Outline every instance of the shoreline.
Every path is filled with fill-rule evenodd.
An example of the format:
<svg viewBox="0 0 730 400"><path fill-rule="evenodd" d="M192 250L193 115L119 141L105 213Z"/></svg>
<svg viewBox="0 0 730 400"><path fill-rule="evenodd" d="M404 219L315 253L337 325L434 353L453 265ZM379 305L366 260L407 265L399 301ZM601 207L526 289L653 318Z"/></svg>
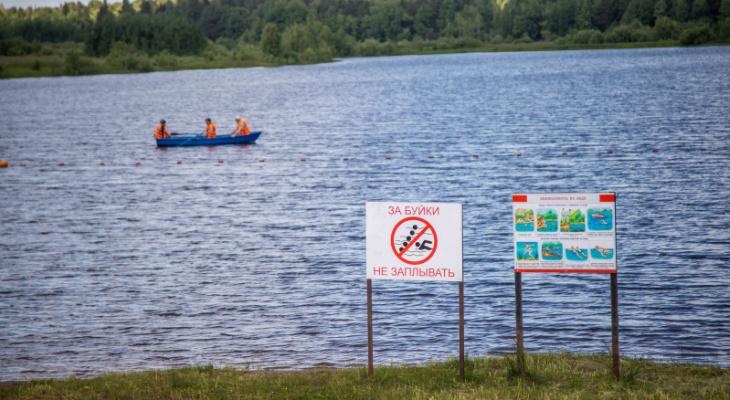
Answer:
<svg viewBox="0 0 730 400"><path fill-rule="evenodd" d="M663 48L684 48L677 39L667 41L582 44L572 44L549 42L486 44L480 47L413 51L396 51L391 54L368 56L338 57L323 61L290 63L258 60L240 61L223 57L211 60L203 56L177 56L171 61L166 59L164 64L148 64L140 70L130 70L108 65L105 58L81 56L82 66L74 70L68 70L67 60L59 54L11 56L0 56L0 80L53 77L74 76L111 75L217 69L272 67L279 67L291 65L307 65L324 64L354 58L390 57L399 56L420 56L452 54L565 51L642 49ZM730 46L730 43L714 42L695 47L721 47ZM81 44L75 44L78 48Z"/></svg>
<svg viewBox="0 0 730 400"><path fill-rule="evenodd" d="M136 372L111 372L92 378L45 379L22 382L0 382L0 398L27 399L46 399L69 398L81 399L164 398L192 398L196 399L227 398L254 398L289 399L294 398L371 399L480 399L489 398L512 399L537 398L615 398L654 399L659 394L666 399L730 399L730 370L714 366L699 366L690 364L662 363L640 359L621 359L621 376L617 379L612 375L611 354L586 355L566 353L525 353L523 358L524 372L521 376L516 369L515 353L501 356L469 357L465 360L465 381L459 379L459 361L455 359L412 365L379 365L374 368L373 376L368 376L368 367L317 367L298 370L234 368L230 367L215 368L212 364L182 368Z"/></svg>

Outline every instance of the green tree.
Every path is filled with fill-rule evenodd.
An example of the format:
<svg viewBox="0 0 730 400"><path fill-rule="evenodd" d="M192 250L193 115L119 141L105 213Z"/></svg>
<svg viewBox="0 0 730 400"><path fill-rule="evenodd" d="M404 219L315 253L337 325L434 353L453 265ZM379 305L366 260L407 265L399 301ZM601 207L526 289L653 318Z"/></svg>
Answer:
<svg viewBox="0 0 730 400"><path fill-rule="evenodd" d="M546 11L546 15L545 26L549 31L561 36L565 36L573 26L575 23L578 11L577 4L574 0L558 0L557 2L549 6Z"/></svg>
<svg viewBox="0 0 730 400"><path fill-rule="evenodd" d="M684 22L689 20L691 16L691 6L688 0L674 0L674 13L675 19L681 22Z"/></svg>
<svg viewBox="0 0 730 400"><path fill-rule="evenodd" d="M440 7L437 22L437 26L440 31L446 30L447 25L452 24L455 18L456 14L456 6L452 0L443 0Z"/></svg>
<svg viewBox="0 0 730 400"><path fill-rule="evenodd" d="M634 20L639 20L643 25L653 26L655 18L654 16L655 8L654 0L631 0L622 18L622 23L629 23Z"/></svg>
<svg viewBox="0 0 730 400"><path fill-rule="evenodd" d="M143 0L140 4L140 12L146 14L152 14L153 9L152 8L152 3L148 0Z"/></svg>
<svg viewBox="0 0 730 400"><path fill-rule="evenodd" d="M575 19L575 24L576 28L581 29L590 29L593 25L591 20L592 18L592 7L591 0L580 0L580 7L577 15Z"/></svg>
<svg viewBox="0 0 730 400"><path fill-rule="evenodd" d="M694 0L692 7L692 19L699 20L704 20L710 18L710 14L711 10L710 6L706 0Z"/></svg>
<svg viewBox="0 0 730 400"><path fill-rule="evenodd" d="M277 24L273 23L268 23L264 28L262 35L261 42L261 49L263 53L276 57L280 56L281 50L281 37L279 29Z"/></svg>
<svg viewBox="0 0 730 400"><path fill-rule="evenodd" d="M722 0L721 5L719 11L719 16L723 19L730 18L730 0Z"/></svg>
<svg viewBox="0 0 730 400"><path fill-rule="evenodd" d="M427 1L420 6L414 18L414 32L424 38L432 40L436 38L436 22L438 15L435 8Z"/></svg>
<svg viewBox="0 0 730 400"><path fill-rule="evenodd" d="M481 39L484 26L482 16L476 6L472 5L466 5L461 11L457 13L455 20L457 31L459 37L469 37Z"/></svg>
<svg viewBox="0 0 730 400"><path fill-rule="evenodd" d="M668 8L667 4L665 0L657 0L657 1L654 8L654 17L657 18L665 16L667 16L667 12Z"/></svg>

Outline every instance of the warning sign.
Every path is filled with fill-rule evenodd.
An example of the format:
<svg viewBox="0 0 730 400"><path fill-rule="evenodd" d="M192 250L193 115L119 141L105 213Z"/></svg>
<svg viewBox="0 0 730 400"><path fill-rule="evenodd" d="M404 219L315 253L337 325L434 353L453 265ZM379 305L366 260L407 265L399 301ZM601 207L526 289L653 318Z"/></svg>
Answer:
<svg viewBox="0 0 730 400"><path fill-rule="evenodd" d="M367 252L367 279L388 279L462 281L462 211L461 204L447 203L403 203L370 202L366 203L367 234L366 238Z"/></svg>
<svg viewBox="0 0 730 400"><path fill-rule="evenodd" d="M400 221L394 228L391 235L391 243L393 251L400 260L411 265L417 265L422 264L429 260L435 253L438 243L437 235L433 227L427 220L416 217L409 217Z"/></svg>

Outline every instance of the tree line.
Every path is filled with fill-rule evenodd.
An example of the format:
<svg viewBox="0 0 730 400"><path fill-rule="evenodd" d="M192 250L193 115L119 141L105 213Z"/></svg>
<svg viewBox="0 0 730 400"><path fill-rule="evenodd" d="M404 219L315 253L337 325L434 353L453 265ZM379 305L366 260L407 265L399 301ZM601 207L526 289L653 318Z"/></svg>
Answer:
<svg viewBox="0 0 730 400"><path fill-rule="evenodd" d="M30 54L38 50L38 43L83 42L86 55L106 58L119 42L151 56L164 52L176 55L198 55L211 50L211 45L238 51L243 58L255 48L267 57L312 60L341 56L386 54L404 46L417 50L462 47L478 48L481 44L542 41L582 43L631 42L658 40L680 40L684 44L698 44L717 39L730 39L730 0L138 0L109 3L105 0L92 0L87 4L68 2L59 7L27 8L0 8L0 55Z"/></svg>

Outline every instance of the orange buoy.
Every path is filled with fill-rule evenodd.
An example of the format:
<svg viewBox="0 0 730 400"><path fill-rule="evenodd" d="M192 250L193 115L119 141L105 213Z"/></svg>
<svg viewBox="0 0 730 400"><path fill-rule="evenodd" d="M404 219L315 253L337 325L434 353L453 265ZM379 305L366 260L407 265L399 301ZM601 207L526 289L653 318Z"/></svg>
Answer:
<svg viewBox="0 0 730 400"><path fill-rule="evenodd" d="M700 151L706 151L706 149L704 148L700 148Z"/></svg>
<svg viewBox="0 0 730 400"><path fill-rule="evenodd" d="M8 165L8 161L3 159L4 160L0 160L0 168L7 168L9 164Z"/></svg>
<svg viewBox="0 0 730 400"><path fill-rule="evenodd" d="M562 155L567 155L567 152L563 152Z"/></svg>
<svg viewBox="0 0 730 400"><path fill-rule="evenodd" d="M385 157L386 160L390 160L392 158L388 156Z"/></svg>
<svg viewBox="0 0 730 400"><path fill-rule="evenodd" d="M221 160L218 160L218 163L222 163L225 161Z"/></svg>
<svg viewBox="0 0 730 400"><path fill-rule="evenodd" d="M478 158L478 155L474 154L476 155L471 156L474 158Z"/></svg>
<svg viewBox="0 0 730 400"><path fill-rule="evenodd" d="M518 157L521 157L522 155L523 154L519 153L515 155Z"/></svg>
<svg viewBox="0 0 730 400"><path fill-rule="evenodd" d="M610 150L606 152L609 154L612 154L613 152L614 151Z"/></svg>
<svg viewBox="0 0 730 400"><path fill-rule="evenodd" d="M658 152L658 149L653 149L653 152L656 153Z"/></svg>
<svg viewBox="0 0 730 400"><path fill-rule="evenodd" d="M138 166L141 165L141 162L136 162L137 167Z"/></svg>
<svg viewBox="0 0 730 400"><path fill-rule="evenodd" d="M100 162L99 164L100 166L104 166L106 164L104 162Z"/></svg>
<svg viewBox="0 0 730 400"><path fill-rule="evenodd" d="M181 161L177 161L177 164L182 164L182 162Z"/></svg>
<svg viewBox="0 0 730 400"><path fill-rule="evenodd" d="M265 160L264 159L260 159L259 162L264 162Z"/></svg>
<svg viewBox="0 0 730 400"><path fill-rule="evenodd" d="M299 161L305 162L306 160L307 159L303 158Z"/></svg>
<svg viewBox="0 0 730 400"><path fill-rule="evenodd" d="M350 159L346 157L342 159L344 160L345 161L349 160Z"/></svg>
<svg viewBox="0 0 730 400"><path fill-rule="evenodd" d="M20 167L24 167L27 166L23 163L19 164Z"/></svg>
<svg viewBox="0 0 730 400"><path fill-rule="evenodd" d="M432 154L431 156L427 157L431 159L435 158Z"/></svg>
<svg viewBox="0 0 730 400"><path fill-rule="evenodd" d="M58 166L65 166L65 164L63 163L59 163Z"/></svg>

